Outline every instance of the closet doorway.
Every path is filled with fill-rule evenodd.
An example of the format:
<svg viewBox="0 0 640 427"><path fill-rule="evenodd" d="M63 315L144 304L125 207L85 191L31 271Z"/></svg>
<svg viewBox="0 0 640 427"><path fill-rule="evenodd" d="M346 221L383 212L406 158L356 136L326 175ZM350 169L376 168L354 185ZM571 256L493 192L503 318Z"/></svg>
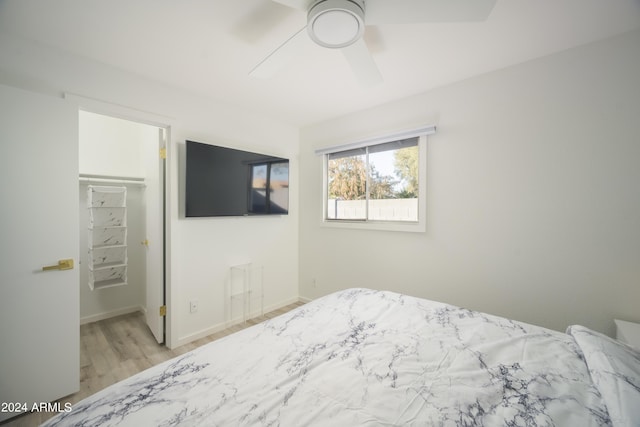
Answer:
<svg viewBox="0 0 640 427"><path fill-rule="evenodd" d="M88 323L138 311L143 312L150 330L158 343L165 343L165 279L166 143L169 129L86 111L79 111L79 140L80 270L80 324ZM100 215L108 217L110 213L101 211L100 202L90 198L89 194L96 194L96 189L107 194L117 191L125 196L118 200L115 209L125 217L115 225L95 220Z"/></svg>

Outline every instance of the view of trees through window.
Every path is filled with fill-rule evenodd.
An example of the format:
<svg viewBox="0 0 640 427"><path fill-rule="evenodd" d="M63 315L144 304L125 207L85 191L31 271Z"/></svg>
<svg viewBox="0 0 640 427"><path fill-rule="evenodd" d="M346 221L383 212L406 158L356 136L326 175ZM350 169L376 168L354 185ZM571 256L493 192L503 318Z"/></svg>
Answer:
<svg viewBox="0 0 640 427"><path fill-rule="evenodd" d="M398 141L329 154L328 161L328 192L327 219L358 219L404 221L417 221L419 150L416 138L408 140Z"/></svg>

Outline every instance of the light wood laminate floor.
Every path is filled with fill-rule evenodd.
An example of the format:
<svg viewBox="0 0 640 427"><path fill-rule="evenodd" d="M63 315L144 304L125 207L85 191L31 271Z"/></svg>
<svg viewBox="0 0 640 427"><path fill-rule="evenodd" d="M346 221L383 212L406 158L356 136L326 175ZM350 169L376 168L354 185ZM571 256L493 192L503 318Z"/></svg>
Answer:
<svg viewBox="0 0 640 427"><path fill-rule="evenodd" d="M80 326L80 391L59 400L62 407L68 402L72 404L108 386L131 376L143 370L237 331L285 313L303 304L299 302L284 307L248 321L244 324L237 325L172 350L165 346L157 344L145 322L144 314L137 312ZM16 427L36 427L56 413L32 413L15 417L2 425Z"/></svg>

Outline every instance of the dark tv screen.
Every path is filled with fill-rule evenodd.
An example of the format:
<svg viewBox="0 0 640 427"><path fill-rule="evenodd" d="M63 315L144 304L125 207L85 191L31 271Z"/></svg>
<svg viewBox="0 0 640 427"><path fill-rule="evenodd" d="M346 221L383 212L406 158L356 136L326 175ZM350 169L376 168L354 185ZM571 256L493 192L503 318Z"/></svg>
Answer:
<svg viewBox="0 0 640 427"><path fill-rule="evenodd" d="M288 215L289 195L289 159L191 141L186 141L186 217L240 216L259 215Z"/></svg>

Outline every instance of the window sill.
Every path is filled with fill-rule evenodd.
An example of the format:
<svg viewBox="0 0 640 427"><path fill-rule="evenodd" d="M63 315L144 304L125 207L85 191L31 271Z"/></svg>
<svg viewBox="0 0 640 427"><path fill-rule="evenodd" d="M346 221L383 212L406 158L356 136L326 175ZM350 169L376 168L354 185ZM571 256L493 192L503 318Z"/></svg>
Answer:
<svg viewBox="0 0 640 427"><path fill-rule="evenodd" d="M426 224L423 222L407 222L375 221L325 220L323 220L321 226L331 228L351 229L360 230L383 231L406 232L413 232L422 233L426 232Z"/></svg>

